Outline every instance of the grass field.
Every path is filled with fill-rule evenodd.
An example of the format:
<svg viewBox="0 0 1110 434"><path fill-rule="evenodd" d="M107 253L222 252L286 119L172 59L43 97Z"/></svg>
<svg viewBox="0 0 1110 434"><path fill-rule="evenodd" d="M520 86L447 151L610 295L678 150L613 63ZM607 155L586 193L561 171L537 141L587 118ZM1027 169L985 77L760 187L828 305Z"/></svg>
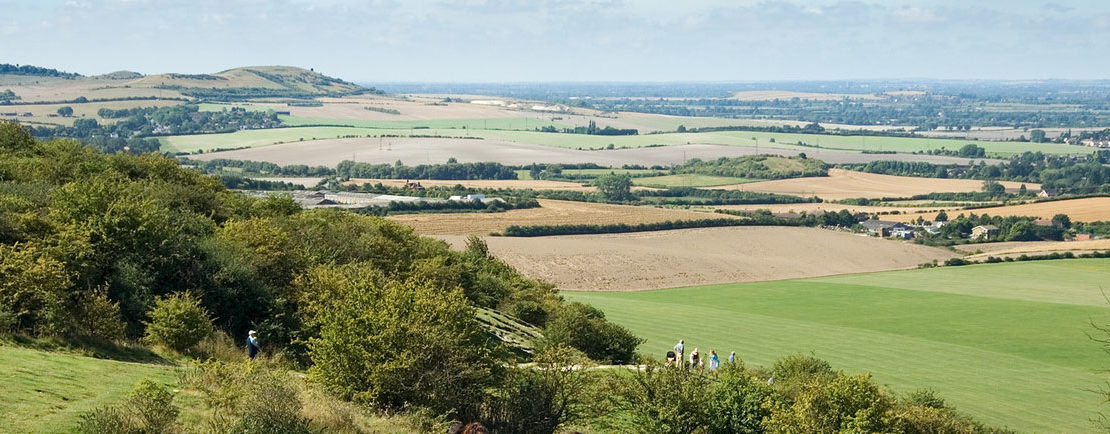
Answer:
<svg viewBox="0 0 1110 434"><path fill-rule="evenodd" d="M115 403L125 397L140 380L149 379L168 384L176 383L176 368L171 366L124 362L42 351L0 344L0 407L0 431L14 432L68 433L74 431L82 413Z"/></svg>
<svg viewBox="0 0 1110 434"><path fill-rule="evenodd" d="M566 128L571 126L535 118L522 117L476 119L443 119L421 120L397 120L393 121L338 119L302 117L279 115L283 124L290 126L315 125L342 125L359 128L392 129L408 129L412 128L431 129L496 130L524 130L529 131L546 126L553 126L557 128ZM411 134L421 134L418 130ZM454 135L464 135L461 131Z"/></svg>
<svg viewBox="0 0 1110 434"><path fill-rule="evenodd" d="M733 177L715 176L695 174L678 174L674 175L666 175L650 177L632 178L633 185L662 188L675 187L708 187L739 184L760 181L756 179Z"/></svg>
<svg viewBox="0 0 1110 434"><path fill-rule="evenodd" d="M988 214L992 216L1028 216L1049 219L1058 214L1067 214L1072 221L1078 221L1089 222L1110 220L1110 197L1092 197L1077 199L1045 201L1025 204L974 209L955 212L949 210L948 215L954 216L960 213L969 214L973 213L979 215ZM906 222L921 217L930 221L936 217L937 212L925 212L927 213L906 214L891 216L891 220Z"/></svg>
<svg viewBox="0 0 1110 434"><path fill-rule="evenodd" d="M1110 281L1110 259L1079 259L1069 260L1009 263L851 275L799 280L706 286L632 293L564 293L569 299L589 303L605 311L608 317L648 340L641 348L644 353L659 357L681 337L692 347L736 352L747 362L765 366L784 355L797 352L812 353L849 372L872 372L878 381L902 392L929 386L959 408L988 423L1034 432L1094 432L1088 421L1100 408L1100 396L1090 391L1105 385L1105 377L1095 372L1110 365L1110 358L1087 334L1095 331L1089 322L1110 323L1110 310L1100 288Z"/></svg>
<svg viewBox="0 0 1110 434"><path fill-rule="evenodd" d="M191 151L198 149L227 148L264 145L312 138L334 138L340 136L415 135L464 136L575 149L602 149L612 145L616 148L632 148L687 144L709 144L752 147L763 147L805 152L816 146L824 149L857 151L862 150L893 151L905 153L943 148L955 150L970 142L964 140L916 138L846 136L745 132L672 133L628 136L605 136L522 131L449 128L435 128L412 130L405 126L399 129L339 127L307 127L241 131L232 133L180 136L170 136L162 139L168 150ZM1027 151L1038 151L1055 154L1087 154L1092 151L1083 147L1049 143L1045 144L1012 142L976 142L993 155L1006 156ZM441 121L364 121L373 124L400 123L395 125L442 123L449 126L460 121L445 120ZM363 122L316 119L324 123ZM799 141L811 146L797 146Z"/></svg>

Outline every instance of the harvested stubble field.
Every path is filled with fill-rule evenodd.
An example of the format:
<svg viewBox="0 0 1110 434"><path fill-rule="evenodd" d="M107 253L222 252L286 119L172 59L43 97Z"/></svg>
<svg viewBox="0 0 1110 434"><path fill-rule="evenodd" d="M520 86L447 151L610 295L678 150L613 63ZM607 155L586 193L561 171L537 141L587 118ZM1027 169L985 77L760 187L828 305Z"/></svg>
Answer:
<svg viewBox="0 0 1110 434"><path fill-rule="evenodd" d="M522 189L545 190L576 191L588 192L597 191L595 187L573 182L542 180L435 180L415 179L411 182L416 182L425 187L452 187L456 185L461 185L468 188L495 189ZM389 187L404 187L406 182L411 180L396 179L352 178L344 184L350 185L375 184L380 183Z"/></svg>
<svg viewBox="0 0 1110 434"><path fill-rule="evenodd" d="M982 191L983 181L976 180L925 178L875 174L836 169L830 169L828 177L810 177L768 181L713 188L785 194L807 197L816 196L826 200L839 200L853 198L909 197L914 195L938 192L969 192ZM1002 182L1009 192L1017 192L1022 183L1012 182ZM1028 189L1035 191L1041 188L1039 184L1025 183Z"/></svg>
<svg viewBox="0 0 1110 434"><path fill-rule="evenodd" d="M162 137L163 151L195 152L200 149L251 147L246 149L198 154L189 157L202 160L222 158L244 160L266 161L281 165L298 164L334 166L344 160L374 163L393 163L399 159L407 164L442 163L452 156L461 162L493 162L518 165L536 163L592 163L604 166L620 167L626 164L636 164L648 166L680 164L694 158L705 160L753 155L796 156L802 150L785 145L774 147L746 145L693 144L643 148L589 151L496 139L476 140L472 139L395 137L385 138L334 138L348 135L371 136L394 134L406 136L411 133L452 137L480 135L480 130L469 131L459 129L437 130L386 130L340 127L303 127L242 131L234 133ZM919 161L941 164L967 164L970 160L956 157L904 154L864 154L852 151L807 149L803 150L809 157L833 164L846 163L863 163L882 160Z"/></svg>
<svg viewBox="0 0 1110 434"><path fill-rule="evenodd" d="M568 299L587 303L605 311L606 317L648 340L640 348L643 353L659 358L681 337L690 347L736 353L747 363L768 366L781 356L796 353L814 354L848 373L872 373L877 381L903 393L926 387L935 389L947 402L989 424L1030 432L1056 433L1100 432L1090 420L1105 409L1103 395L1093 392L1106 384L1106 352L1090 335L1106 337L1091 325L1110 323L1110 311L1102 290L1110 279L1110 259L1079 259L978 265L836 276L801 280L744 283L638 292L563 292Z"/></svg>
<svg viewBox="0 0 1110 434"><path fill-rule="evenodd" d="M950 218L962 213L980 215L987 214L993 216L1025 216L1049 219L1058 214L1067 214L1072 221L1090 222L1099 221L1110 221L1110 197L1092 197L1078 199L1056 200L1016 205L981 208L947 212ZM906 222L920 217L930 221L936 217L937 213L933 212L928 213L895 215L890 216L889 220Z"/></svg>
<svg viewBox="0 0 1110 434"><path fill-rule="evenodd" d="M553 283L560 289L598 291L633 291L719 283L775 280L911 268L923 263L958 256L947 250L823 229L792 227L724 227L616 234L558 236L529 238L485 237L491 253L532 277ZM440 236L459 249L464 245L466 236Z"/></svg>
<svg viewBox="0 0 1110 434"><path fill-rule="evenodd" d="M1110 250L1110 239L1096 239L1081 241L1036 241L969 244L958 246L957 249L971 253L966 258L970 260L983 260L991 256L1000 257L1008 257L1019 256L1023 254L1036 255L1071 252L1076 254Z"/></svg>
<svg viewBox="0 0 1110 434"><path fill-rule="evenodd" d="M825 212L838 212L842 210L847 210L852 213L865 213L869 214L897 212L902 213L937 212L944 210L956 209L951 207L905 207L883 206L865 206L830 203L800 203L796 204L763 204L741 205L719 205L710 207L716 209L743 211L769 210L773 213L795 213L818 214Z"/></svg>
<svg viewBox="0 0 1110 434"><path fill-rule="evenodd" d="M661 222L672 220L716 219L729 216L710 213L646 207L552 200L540 200L541 208L512 210L500 213L430 214L414 214L390 216L389 219L402 223L414 228L417 233L424 235L464 235L471 234L486 235L492 232L499 232L511 225L529 226L535 225L590 224L632 224Z"/></svg>

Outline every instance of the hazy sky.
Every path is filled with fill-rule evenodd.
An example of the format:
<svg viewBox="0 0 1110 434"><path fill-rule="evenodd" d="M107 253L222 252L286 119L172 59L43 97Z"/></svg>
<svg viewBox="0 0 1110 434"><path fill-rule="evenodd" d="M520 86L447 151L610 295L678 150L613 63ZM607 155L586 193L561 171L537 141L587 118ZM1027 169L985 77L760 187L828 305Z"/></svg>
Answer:
<svg viewBox="0 0 1110 434"><path fill-rule="evenodd" d="M373 0L369 1L249 0L37 0L0 2L0 63L35 64L91 75L125 69L148 73L171 72L196 73L215 72L237 66L278 64L308 67L352 81L722 81L875 78L1110 78L1110 1L1104 0L908 0L802 1L780 0Z"/></svg>

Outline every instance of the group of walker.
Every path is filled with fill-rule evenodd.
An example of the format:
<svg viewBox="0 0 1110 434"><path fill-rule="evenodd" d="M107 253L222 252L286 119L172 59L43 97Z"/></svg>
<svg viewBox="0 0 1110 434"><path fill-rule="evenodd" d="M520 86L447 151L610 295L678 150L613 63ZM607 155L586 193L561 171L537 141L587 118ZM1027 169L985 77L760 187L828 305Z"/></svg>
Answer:
<svg viewBox="0 0 1110 434"><path fill-rule="evenodd" d="M673 351L668 351L665 366L673 366L694 369L700 372L705 372L705 364L699 352L698 348L695 347L689 355L689 364L686 365L684 340L680 340L675 346ZM711 372L716 372L720 366L720 361L715 350L710 350L708 369ZM736 360L735 352L733 350L727 359L729 364L735 364Z"/></svg>

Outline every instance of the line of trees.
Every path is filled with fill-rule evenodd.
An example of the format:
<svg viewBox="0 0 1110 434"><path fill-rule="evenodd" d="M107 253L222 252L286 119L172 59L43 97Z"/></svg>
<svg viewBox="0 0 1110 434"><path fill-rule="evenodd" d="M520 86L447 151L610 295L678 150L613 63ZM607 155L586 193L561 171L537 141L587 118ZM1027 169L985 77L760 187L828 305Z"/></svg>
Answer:
<svg viewBox="0 0 1110 434"><path fill-rule="evenodd" d="M348 178L409 179L462 180L510 180L517 179L517 175L513 168L499 163L484 162L478 163L459 163L453 157L445 164L425 164L414 166L406 166L399 161L392 165L364 163L345 160L339 163L336 168L336 174Z"/></svg>

